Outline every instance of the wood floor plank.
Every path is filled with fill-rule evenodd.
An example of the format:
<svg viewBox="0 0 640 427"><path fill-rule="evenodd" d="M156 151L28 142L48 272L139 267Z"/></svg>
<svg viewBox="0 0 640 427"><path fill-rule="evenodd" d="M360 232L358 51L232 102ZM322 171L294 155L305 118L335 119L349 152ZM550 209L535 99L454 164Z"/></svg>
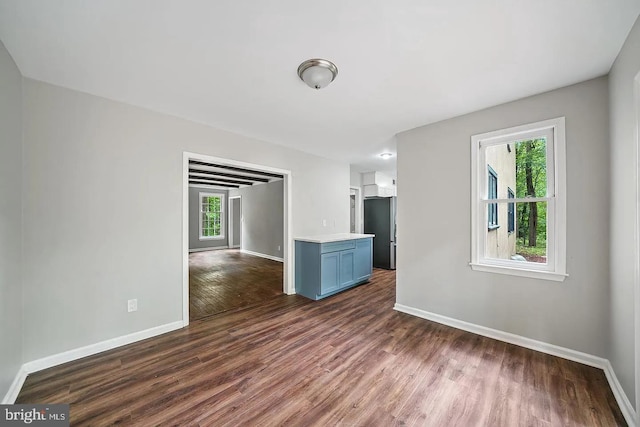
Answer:
<svg viewBox="0 0 640 427"><path fill-rule="evenodd" d="M558 426L626 426L602 370L479 336L395 311L395 272L376 269L371 282L315 303L300 296L277 295L258 303L230 310L195 321L186 328L29 375L18 398L18 403L71 403L71 425L282 426Z"/></svg>
<svg viewBox="0 0 640 427"><path fill-rule="evenodd" d="M259 304L264 301L283 294L283 263L243 253L238 249L222 249L208 251L196 252L189 254L189 289L190 321L196 320L230 310Z"/></svg>

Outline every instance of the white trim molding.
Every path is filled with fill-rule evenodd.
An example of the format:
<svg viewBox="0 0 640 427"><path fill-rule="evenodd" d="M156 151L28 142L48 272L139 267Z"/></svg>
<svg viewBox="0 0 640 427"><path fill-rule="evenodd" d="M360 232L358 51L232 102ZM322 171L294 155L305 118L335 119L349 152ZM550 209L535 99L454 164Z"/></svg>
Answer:
<svg viewBox="0 0 640 427"><path fill-rule="evenodd" d="M197 248L189 249L189 253L207 251L212 251L216 250L229 249L229 246L217 246L215 247Z"/></svg>
<svg viewBox="0 0 640 427"><path fill-rule="evenodd" d="M261 253L247 250L245 249L241 249L240 252L246 254L255 256L268 259L279 262L284 262L284 259L266 254Z"/></svg>
<svg viewBox="0 0 640 427"><path fill-rule="evenodd" d="M467 322L401 304L395 303L394 310L458 329L544 353L590 366L598 368L603 370L616 400L626 421L630 427L640 427L636 423L636 413L620 384L610 363L607 359L559 346L510 333Z"/></svg>
<svg viewBox="0 0 640 427"><path fill-rule="evenodd" d="M18 371L9 389L3 399L1 403L4 404L14 404L25 381L28 373L22 365Z"/></svg>
<svg viewBox="0 0 640 427"><path fill-rule="evenodd" d="M89 345L42 358L24 364L23 367L28 374L99 353L146 339L160 335L182 328L183 325L181 321L174 322L158 326L126 335L110 339Z"/></svg>
<svg viewBox="0 0 640 427"><path fill-rule="evenodd" d="M637 414L627 395L621 385L609 360L605 360L605 366L602 368L605 374L606 378L623 415L629 427L638 427Z"/></svg>
<svg viewBox="0 0 640 427"><path fill-rule="evenodd" d="M182 173L183 197L182 205L183 209L182 221L183 229L183 267L182 272L183 280L182 305L183 309L182 324L186 327L189 323L189 200L188 195L189 184L188 180L189 160L197 160L275 173L283 175L284 189L283 214L283 259L275 258L275 260L283 262L283 292L288 295L295 294L293 247L293 219L292 198L292 171L224 158L184 151Z"/></svg>
<svg viewBox="0 0 640 427"><path fill-rule="evenodd" d="M228 230L228 247L234 249L241 248L242 228L243 221L242 216L242 195L235 195L233 196L228 196L227 222ZM234 234L233 229L235 225L234 220L235 213L233 209L233 200L239 200L240 219L239 220L239 236L240 244L234 245L233 243L236 238Z"/></svg>
<svg viewBox="0 0 640 427"><path fill-rule="evenodd" d="M634 235L635 242L634 249L635 253L634 280L635 308L634 306L635 328L635 372L636 422L640 427L640 71L634 79L635 105L636 124L635 129L635 134L636 166L635 170L636 200L636 217Z"/></svg>
<svg viewBox="0 0 640 427"><path fill-rule="evenodd" d="M507 266L497 266L478 263L469 263L469 264L473 270L477 271L501 274L505 274L523 277L533 278L560 282L564 281L568 274L556 273L547 271L531 270L523 268L515 268Z"/></svg>
<svg viewBox="0 0 640 427"><path fill-rule="evenodd" d="M214 240L223 240L226 236L226 213L227 207L225 204L226 194L213 191L206 192L201 190L198 194L198 201L199 211L198 215L199 233L199 241ZM202 209L204 197L211 198L218 198L220 201L220 212L218 212L220 219L220 234L213 236L203 236L203 214L205 213Z"/></svg>
<svg viewBox="0 0 640 427"><path fill-rule="evenodd" d="M350 190L353 190L355 193L355 199L356 205L355 214L356 218L355 229L355 233L363 233L363 204L362 191L361 187L355 186L350 186Z"/></svg>
<svg viewBox="0 0 640 427"><path fill-rule="evenodd" d="M566 160L565 117L546 120L471 136L471 260L469 264L473 270L494 273L505 274L557 281L564 281L567 276L566 271ZM509 259L501 259L488 255L488 225L487 206L524 203L545 202L547 207L547 258L546 263L527 262ZM544 138L546 142L546 194L536 197L517 194L515 198L499 198L496 193L492 198L488 193L488 163L486 151L490 148L503 145L509 148L509 144L533 138Z"/></svg>
<svg viewBox="0 0 640 427"><path fill-rule="evenodd" d="M56 366L109 350L157 336L179 329L183 327L183 321L177 321L114 338L49 356L23 364L16 376L2 403L5 404L13 404L17 398L27 376L29 374Z"/></svg>

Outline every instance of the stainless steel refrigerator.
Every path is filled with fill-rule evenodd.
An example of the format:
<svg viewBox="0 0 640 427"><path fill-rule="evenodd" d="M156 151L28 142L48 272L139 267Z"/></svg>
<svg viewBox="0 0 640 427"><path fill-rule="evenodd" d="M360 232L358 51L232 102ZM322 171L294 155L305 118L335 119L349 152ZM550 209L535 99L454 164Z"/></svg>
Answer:
<svg viewBox="0 0 640 427"><path fill-rule="evenodd" d="M364 199L364 233L371 234L375 234L373 241L373 266L378 268L391 269L396 269L396 197L376 197Z"/></svg>

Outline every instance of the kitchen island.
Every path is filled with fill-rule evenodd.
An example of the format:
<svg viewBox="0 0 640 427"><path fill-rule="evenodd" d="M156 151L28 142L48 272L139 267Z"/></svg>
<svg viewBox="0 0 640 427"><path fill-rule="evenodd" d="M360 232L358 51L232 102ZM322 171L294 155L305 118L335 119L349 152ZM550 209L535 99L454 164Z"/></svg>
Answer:
<svg viewBox="0 0 640 427"><path fill-rule="evenodd" d="M296 293L314 300L321 299L353 287L368 281L372 274L373 246L373 234L363 234L344 233L336 234L295 238L295 281Z"/></svg>

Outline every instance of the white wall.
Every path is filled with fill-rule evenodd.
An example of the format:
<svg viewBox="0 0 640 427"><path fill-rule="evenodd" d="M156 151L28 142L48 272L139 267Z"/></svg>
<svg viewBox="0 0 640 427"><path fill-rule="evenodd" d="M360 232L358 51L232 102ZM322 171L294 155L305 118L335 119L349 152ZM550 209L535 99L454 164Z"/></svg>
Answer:
<svg viewBox="0 0 640 427"><path fill-rule="evenodd" d="M182 178L183 152L187 151L274 167L292 171L292 224L294 236L349 231L349 169L348 165L124 104L31 80L24 79L24 188L23 211L25 223L42 225L24 228L24 250L30 254L24 277L25 316L24 335L24 360L31 360L115 337L180 320L182 316ZM138 298L138 312L127 313L125 301L130 298ZM47 216L42 216L42 206L47 207ZM328 227L322 227L322 219L327 219Z"/></svg>
<svg viewBox="0 0 640 427"><path fill-rule="evenodd" d="M22 363L22 273L21 195L22 187L21 177L22 101L21 97L22 83L22 76L3 44L0 41L0 403L7 392Z"/></svg>
<svg viewBox="0 0 640 427"><path fill-rule="evenodd" d="M241 206L242 212L241 249L272 256L278 258L283 258L284 212L284 181L280 180L269 183L256 185L228 191L230 196L240 195L242 199Z"/></svg>
<svg viewBox="0 0 640 427"><path fill-rule="evenodd" d="M398 239L397 302L415 308L599 356L606 357L609 328L609 261L608 257L609 213L608 87L606 77L589 81L401 133L398 137ZM474 271L469 267L471 247L470 214L470 139L472 135L552 118L566 116L568 213L567 254L568 278L562 283Z"/></svg>
<svg viewBox="0 0 640 427"><path fill-rule="evenodd" d="M350 170L350 186L355 187L361 187L362 185L362 177L360 172L354 170Z"/></svg>
<svg viewBox="0 0 640 427"><path fill-rule="evenodd" d="M640 18L635 24L611 70L609 78L610 104L611 176L611 248L610 252L611 272L610 310L611 314L610 349L609 358L619 380L631 402L639 409L634 388L634 345L637 333L634 339L634 299L639 299L640 295L634 295L634 269L639 257L634 241L634 231L637 212L636 201L636 170L637 148L635 138L637 123L637 107L634 103L634 79L640 71Z"/></svg>

